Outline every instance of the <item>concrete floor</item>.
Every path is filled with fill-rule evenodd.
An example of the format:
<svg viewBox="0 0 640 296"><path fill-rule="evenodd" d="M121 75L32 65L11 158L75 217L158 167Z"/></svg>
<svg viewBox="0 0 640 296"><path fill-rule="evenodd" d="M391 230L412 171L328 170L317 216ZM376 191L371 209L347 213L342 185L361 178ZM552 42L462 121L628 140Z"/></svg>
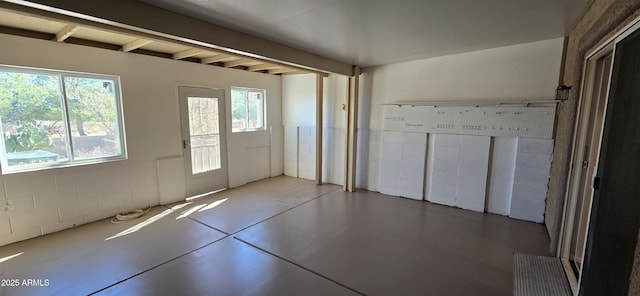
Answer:
<svg viewBox="0 0 640 296"><path fill-rule="evenodd" d="M549 240L543 225L514 220L496 215L478 213L369 192L344 193L335 185L316 186L313 182L287 177L277 177L226 191L190 202L155 208L138 220L115 224L105 220L0 248L0 258L18 255L0 263L0 279L47 279L48 287L0 287L0 295L359 295L512 295L512 255L517 252L540 255L548 255Z"/></svg>

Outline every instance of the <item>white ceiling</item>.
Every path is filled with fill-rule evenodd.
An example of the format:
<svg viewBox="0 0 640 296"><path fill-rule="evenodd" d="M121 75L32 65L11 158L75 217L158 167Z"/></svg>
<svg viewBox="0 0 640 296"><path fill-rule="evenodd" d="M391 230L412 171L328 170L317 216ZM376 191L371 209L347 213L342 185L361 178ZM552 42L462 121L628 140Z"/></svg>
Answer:
<svg viewBox="0 0 640 296"><path fill-rule="evenodd" d="M590 0L267 0L141 0L141 1L223 26L339 61L364 67L419 59L555 38L563 37L569 32L585 11Z"/></svg>

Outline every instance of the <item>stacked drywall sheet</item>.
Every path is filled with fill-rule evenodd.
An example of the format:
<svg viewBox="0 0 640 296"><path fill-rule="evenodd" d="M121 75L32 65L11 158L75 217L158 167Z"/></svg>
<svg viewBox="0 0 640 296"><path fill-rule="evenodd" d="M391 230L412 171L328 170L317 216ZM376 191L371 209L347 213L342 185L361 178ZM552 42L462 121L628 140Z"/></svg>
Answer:
<svg viewBox="0 0 640 296"><path fill-rule="evenodd" d="M544 221L545 200L547 192L553 148L553 140L549 139L533 139L519 138L518 140L516 161L510 211L509 216L514 218L541 223Z"/></svg>
<svg viewBox="0 0 640 296"><path fill-rule="evenodd" d="M380 169L381 173L380 186L380 192L386 194L406 197L419 200L423 199L427 136L425 133L396 132L383 132L381 146L381 158Z"/></svg>
<svg viewBox="0 0 640 296"><path fill-rule="evenodd" d="M453 206L481 212L485 210L485 198L490 142L490 138L485 136L475 136L453 135L434 134L430 137L433 149L429 154L429 159L431 163L429 194L427 200L435 203Z"/></svg>
<svg viewBox="0 0 640 296"><path fill-rule="evenodd" d="M554 120L538 126L540 120L532 117L537 114L554 115L554 109L503 109L501 116L497 134L487 134L486 125L478 132L464 134L464 129L470 127L461 123L466 120L484 120L489 125L492 119L483 118L488 110L467 112L473 116L465 119L463 111L455 112L462 121L447 123L453 126L464 126L454 134L442 133L441 129L429 133L414 130L428 127L406 122L417 122L421 110L427 113L448 112L453 110L435 111L431 108L394 108L386 113L384 129L380 137L380 165L379 190L385 194L407 197L480 212L486 211L528 221L543 222L544 211L553 145L550 131ZM540 138L526 138L533 133Z"/></svg>
<svg viewBox="0 0 640 296"><path fill-rule="evenodd" d="M490 172L488 188L487 203L487 212L508 216L510 214L514 177L514 170L516 162L516 155L518 139L506 137L494 137L492 140L492 151L490 163Z"/></svg>

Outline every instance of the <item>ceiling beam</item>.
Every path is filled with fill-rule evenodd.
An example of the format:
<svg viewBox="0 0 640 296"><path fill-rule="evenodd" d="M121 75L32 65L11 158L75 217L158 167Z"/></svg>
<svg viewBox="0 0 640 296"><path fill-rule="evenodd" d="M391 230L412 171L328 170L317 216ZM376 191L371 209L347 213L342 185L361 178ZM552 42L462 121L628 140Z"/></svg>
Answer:
<svg viewBox="0 0 640 296"><path fill-rule="evenodd" d="M137 49L146 45L154 41L145 39L140 38L142 39L137 39L126 44L122 45L122 49L120 49L124 52L129 52L133 50Z"/></svg>
<svg viewBox="0 0 640 296"><path fill-rule="evenodd" d="M61 14L68 17L81 19L127 30L132 30L178 41L228 52L268 61L278 62L315 71L325 71L350 76L354 73L351 65L340 62L291 47L223 27L167 10L138 1L122 0L98 0L86 1L64 0L32 0L21 1L17 4L1 2L5 6L15 5L37 10L47 13ZM144 12L144 18L139 14Z"/></svg>
<svg viewBox="0 0 640 296"><path fill-rule="evenodd" d="M202 58L201 61L202 64L209 64L222 61L226 59L233 57L225 54L218 54L210 57Z"/></svg>
<svg viewBox="0 0 640 296"><path fill-rule="evenodd" d="M224 63L224 67L232 67L241 66L254 65L262 62L258 60L247 58L240 58L240 59Z"/></svg>
<svg viewBox="0 0 640 296"><path fill-rule="evenodd" d="M282 67L281 65L277 65L265 63L263 64L262 64L251 66L247 69L250 71L254 72L266 70L276 69Z"/></svg>
<svg viewBox="0 0 640 296"><path fill-rule="evenodd" d="M192 48L190 49L189 49L176 53L173 54L173 59L178 60L186 58L196 56L194 55L198 55L204 52L204 50L196 48Z"/></svg>
<svg viewBox="0 0 640 296"><path fill-rule="evenodd" d="M56 34L55 40L58 42L62 42L71 36L78 28L78 26L74 24L68 24L64 27L58 32Z"/></svg>
<svg viewBox="0 0 640 296"><path fill-rule="evenodd" d="M295 71L296 72L311 73L302 71L299 69L290 68L280 67L282 68L273 69L268 71L269 74L277 75L278 74L284 74L289 73L294 74ZM301 74L299 73L295 73L296 74Z"/></svg>

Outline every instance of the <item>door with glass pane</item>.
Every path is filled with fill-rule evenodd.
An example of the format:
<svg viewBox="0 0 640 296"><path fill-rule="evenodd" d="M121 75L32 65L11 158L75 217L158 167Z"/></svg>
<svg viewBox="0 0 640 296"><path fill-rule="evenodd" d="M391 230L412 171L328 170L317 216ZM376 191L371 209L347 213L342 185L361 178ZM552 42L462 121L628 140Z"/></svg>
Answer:
<svg viewBox="0 0 640 296"><path fill-rule="evenodd" d="M224 91L220 90L191 87L179 87L179 94L181 117L183 155L184 155L187 192L188 197L227 188L228 184L225 126Z"/></svg>

